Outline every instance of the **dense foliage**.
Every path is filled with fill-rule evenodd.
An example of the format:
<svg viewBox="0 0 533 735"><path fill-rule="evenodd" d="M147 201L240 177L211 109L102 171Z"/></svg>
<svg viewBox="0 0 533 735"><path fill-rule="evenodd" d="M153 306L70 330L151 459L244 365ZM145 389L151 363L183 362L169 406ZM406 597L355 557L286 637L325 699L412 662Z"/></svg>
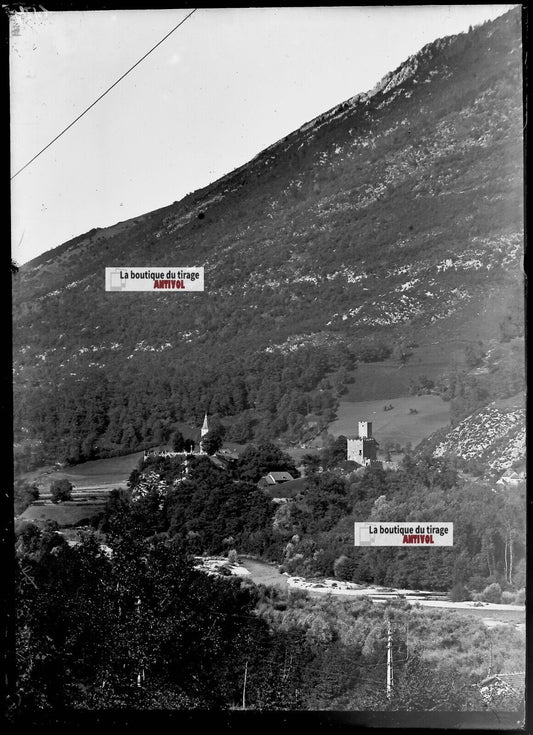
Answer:
<svg viewBox="0 0 533 735"><path fill-rule="evenodd" d="M451 403L452 424L496 397L509 397L523 388L523 306L521 302L522 116L519 10L494 22L428 46L385 80L371 96L351 100L260 154L248 165L164 209L78 237L14 272L15 453L19 469L54 459L75 462L169 443L178 451L191 448L205 411L213 418L206 448L213 453L220 441L253 442L225 472L207 458L148 458L132 473L128 490L112 491L103 516L72 545L53 525L17 524L17 710L106 709L264 709L469 709L483 706L476 683L487 674L492 654L494 671L522 668L523 635L504 626L489 631L482 623L450 614L362 600L313 599L300 592L257 588L249 582L211 577L195 568L194 555L249 553L279 563L291 574L450 592L453 600L478 595L489 601L523 601L525 577L524 489L496 492L488 485L460 479L457 463L406 456L400 470L353 472L344 464L346 437L329 442L320 456L305 456L306 475L294 500L277 506L255 483L270 470L297 472L292 460L270 442L277 436L292 444L314 438L332 421L340 398L357 378L357 363L389 360L396 373L410 361L409 337L464 341L462 366L447 354L441 379L418 372L409 388L412 393L436 392ZM104 267L143 264L149 261L205 265L207 288L202 294L108 294L101 288ZM453 521L455 542L452 548L353 548L353 521ZM390 697L385 690L388 625L392 627L395 682ZM36 488L19 482L14 495L18 514L37 497ZM68 488L57 488L56 501L68 496ZM513 696L498 706L515 708Z"/></svg>
<svg viewBox="0 0 533 735"><path fill-rule="evenodd" d="M266 625L254 613L257 595L251 587L244 588L237 582L211 578L195 570L178 543L142 539L132 526L110 540L110 551L103 550L94 535L84 535L77 546L70 547L54 530L29 537L27 533L20 537L18 567L18 633L17 648L21 710L76 708L219 708L237 704L241 697L242 673L246 664L252 673L267 653L274 661L283 649L283 636L273 645ZM266 671L262 677L250 681L247 694L250 705L270 699L273 682Z"/></svg>
<svg viewBox="0 0 533 735"><path fill-rule="evenodd" d="M473 593L481 593L491 584L499 585L498 602L504 592L519 592L525 585L525 491L523 486L496 492L491 484L461 479L453 461L424 457L416 461L408 454L397 471L370 469L363 472L314 471L307 475L303 487L293 501L277 506L251 482L270 470L289 468L280 451L270 445L247 448L230 473L216 468L207 457L189 460L187 473L181 459L148 458L132 474L133 502L126 498L126 509L145 532L175 534L195 553L220 553L234 547L240 553L258 554L281 564L292 575L336 577L343 580L400 587L452 591L456 599L468 599ZM365 520L415 522L454 522L454 543L452 547L424 548L365 548L353 546L353 522ZM117 522L116 496L111 497L103 529ZM324 456L335 457L336 445L343 446L342 437Z"/></svg>
<svg viewBox="0 0 533 735"><path fill-rule="evenodd" d="M73 485L68 479L62 479L58 480L54 480L50 486L51 498L53 503L57 503L65 501L71 500Z"/></svg>
<svg viewBox="0 0 533 735"><path fill-rule="evenodd" d="M40 531L30 523L17 529L17 707L10 714L95 709L221 709L245 707L249 709L480 709L483 705L476 684L486 675L491 649L495 670L522 665L523 636L509 627L490 632L479 622L438 611L425 612L401 603L384 606L365 600L310 599L304 593L284 592L228 578L214 578L194 569L181 543L158 536L144 537L135 523L126 522L109 536L105 547L94 533L81 532L76 545L69 545L52 525ZM393 699L386 697L386 636L389 623L392 629L395 684ZM516 697L499 703L500 708L517 708Z"/></svg>
<svg viewBox="0 0 533 735"><path fill-rule="evenodd" d="M460 480L451 462L427 458L416 462L407 454L399 471L367 470L363 475L351 474L345 480L332 473L320 473L310 477L306 491L298 502L283 505L276 513L276 528L284 530L287 545L284 552L283 565L289 572L309 576L336 576L341 579L415 589L422 588L446 591L459 584L480 592L489 584L497 582L505 589L517 591L525 585L525 490L518 488L496 492L490 485ZM353 521L381 521L454 522L454 547L426 548L371 548L353 547Z"/></svg>
<svg viewBox="0 0 533 735"><path fill-rule="evenodd" d="M206 346L196 346L180 357L166 353L146 358L149 377L134 364L116 364L117 375L84 373L78 381L49 382L46 390L28 404L22 384L16 385L16 439L23 440L20 449L16 448L16 458L20 467L52 457L65 461L76 462L165 443L174 436L180 422L187 421L193 426L200 426L205 410L212 416L235 417L225 434L227 440L245 443L255 436L263 443L281 434L294 441L303 434L316 435L333 417L342 383L334 391L319 387L326 374L337 371L340 366L353 367L353 355L343 346L315 349L303 349L294 355L272 354L248 354L238 359L231 349L218 353L216 363L207 364ZM40 440L36 443L26 442L28 432ZM190 377L183 379L194 363L194 370Z"/></svg>
<svg viewBox="0 0 533 735"><path fill-rule="evenodd" d="M141 463L140 470L134 470L130 482L133 492L131 501L115 490L111 497L101 526L108 534L119 533L124 524L135 523L142 533L164 533L182 540L193 553L218 553L234 546L249 553L262 554L270 543L272 520L275 508L271 500L250 481L233 479L231 474L214 466L207 457L192 457L187 460L187 469L180 459L153 458Z"/></svg>
<svg viewBox="0 0 533 735"><path fill-rule="evenodd" d="M496 495L482 485L461 488L453 466L433 460L415 463L408 455L400 472L369 471L346 478L330 472L311 473L296 501L277 506L251 482L238 474L256 477L289 459L270 445L248 448L230 472L217 468L208 456L146 457L131 474L129 490L113 490L97 531L79 531L77 542L68 542L51 521L43 529L25 521L17 523L17 711L125 708L215 709L234 708L262 709L461 710L486 706L477 684L487 673L490 655L495 671L522 666L523 636L513 629L498 628L491 632L482 624L447 613L413 608L406 603L374 604L369 600L310 599L304 592L267 588L233 578L215 578L193 568L193 554L222 553L235 563L238 552L279 559L289 571L386 584L446 588L453 583L457 600L466 587L482 590L486 600L497 601L523 583L524 530L521 493ZM353 549L352 520L437 520L455 522L455 546L450 549ZM386 643L389 624L393 634L394 689L386 695ZM500 697L498 708L516 709L520 703L519 693Z"/></svg>
<svg viewBox="0 0 533 735"><path fill-rule="evenodd" d="M37 487L25 481L19 480L14 484L14 509L15 515L19 515L23 513L26 508L39 498L39 491Z"/></svg>

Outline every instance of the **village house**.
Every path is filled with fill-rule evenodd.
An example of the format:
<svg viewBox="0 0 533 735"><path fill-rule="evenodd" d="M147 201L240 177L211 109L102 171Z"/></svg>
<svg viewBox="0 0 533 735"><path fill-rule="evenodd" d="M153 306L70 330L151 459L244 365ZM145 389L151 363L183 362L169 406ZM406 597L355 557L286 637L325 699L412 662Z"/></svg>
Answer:
<svg viewBox="0 0 533 735"><path fill-rule="evenodd" d="M502 486L516 486L525 481L525 473L521 472L519 473L509 468L498 480L495 484Z"/></svg>
<svg viewBox="0 0 533 735"><path fill-rule="evenodd" d="M264 484L261 488L266 495L274 502L278 504L292 501L301 493L306 489L307 480L304 476L284 482L271 485Z"/></svg>
<svg viewBox="0 0 533 735"><path fill-rule="evenodd" d="M266 487L272 486L291 481L295 479L289 472L283 471L274 471L260 478L258 482L258 487L262 489Z"/></svg>

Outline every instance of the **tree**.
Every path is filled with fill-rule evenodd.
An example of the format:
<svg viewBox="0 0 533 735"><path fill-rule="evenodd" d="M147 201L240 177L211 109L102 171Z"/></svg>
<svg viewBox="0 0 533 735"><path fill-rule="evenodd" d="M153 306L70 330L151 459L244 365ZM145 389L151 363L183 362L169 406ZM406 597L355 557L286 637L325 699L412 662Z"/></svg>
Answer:
<svg viewBox="0 0 533 735"><path fill-rule="evenodd" d="M38 526L33 523L25 521L18 521L15 525L15 529L16 547L17 551L22 551L27 554L38 552L39 545L41 538L41 532L38 527Z"/></svg>
<svg viewBox="0 0 533 735"><path fill-rule="evenodd" d="M435 711L439 710L458 711L465 709L481 709L481 698L477 689L473 687L469 678L463 675L458 675L456 670L448 666L436 671L434 665L422 660L416 651L407 661L403 670L395 672L394 683L391 695L387 696L384 677L382 686L368 687L368 691L364 692L364 677L361 682L362 686L349 705L359 709L387 711Z"/></svg>
<svg viewBox="0 0 533 735"><path fill-rule="evenodd" d="M184 449L187 453L191 453L193 452L195 447L195 443L194 440L190 439L185 439L184 444Z"/></svg>
<svg viewBox="0 0 533 735"><path fill-rule="evenodd" d="M391 461L391 452L393 448L393 442L387 439L388 440L384 440L381 444L381 449L385 455L386 462L387 461Z"/></svg>
<svg viewBox="0 0 533 735"><path fill-rule="evenodd" d="M501 599L501 595L502 591L499 583L492 583L485 588L483 592L483 596L484 600L490 603L500 603Z"/></svg>
<svg viewBox="0 0 533 735"><path fill-rule="evenodd" d="M228 562L231 564L237 564L238 562L238 558L236 549L230 549L228 553Z"/></svg>
<svg viewBox="0 0 533 735"><path fill-rule="evenodd" d="M19 481L15 483L14 490L14 503L15 515L19 515L36 500L39 498L39 492L36 486L23 481Z"/></svg>
<svg viewBox="0 0 533 735"><path fill-rule="evenodd" d="M108 557L94 534L83 534L77 547L63 546L46 550L41 558L30 558L22 550L17 559L17 656L20 667L19 705L21 710L71 708L95 709L126 706L142 708L226 708L240 697L241 683L234 675L249 661L252 672L250 694L253 701L255 671L268 657L273 645L266 623L253 613L258 596L252 587L244 588L236 579L216 580L196 570L179 543L155 539L148 541L129 535L125 526L124 534L113 539L113 555Z"/></svg>
<svg viewBox="0 0 533 735"><path fill-rule="evenodd" d="M221 447L223 442L221 434L215 431L210 431L202 438L201 443L203 450L209 455L214 455Z"/></svg>
<svg viewBox="0 0 533 735"><path fill-rule="evenodd" d="M353 579L353 574L355 569L355 565L353 559L343 554L335 560L333 565L334 573L335 577L342 580L347 580L349 581Z"/></svg>
<svg viewBox="0 0 533 735"><path fill-rule="evenodd" d="M469 369L477 367L482 364L483 358L485 353L482 342L478 341L477 343L467 345L465 349L465 364Z"/></svg>
<svg viewBox="0 0 533 735"><path fill-rule="evenodd" d="M231 424L227 431L226 439L233 442L243 443L252 438L254 421L252 417L249 413L244 413L239 415L235 423Z"/></svg>
<svg viewBox="0 0 533 735"><path fill-rule="evenodd" d="M180 452L184 451L185 447L185 440L182 434L178 429L173 434L171 439L173 451Z"/></svg>
<svg viewBox="0 0 533 735"><path fill-rule="evenodd" d="M109 524L111 519L123 512L125 512L130 508L131 500L131 495L130 491L118 488L113 488L110 493L105 506L103 518L101 519L99 529L105 533L109 530ZM133 471L139 474L138 470Z"/></svg>
<svg viewBox="0 0 533 735"><path fill-rule="evenodd" d="M404 342L399 342L393 346L391 355L392 359L397 361L403 365L407 362L408 354Z"/></svg>
<svg viewBox="0 0 533 735"><path fill-rule="evenodd" d="M322 451L322 459L323 465L327 468L332 468L347 458L347 438L343 435L339 435L332 443L332 444Z"/></svg>
<svg viewBox="0 0 533 735"><path fill-rule="evenodd" d="M54 480L51 486L52 502L57 504L58 503L71 500L72 494L73 485L68 479L64 478L59 480Z"/></svg>
<svg viewBox="0 0 533 735"><path fill-rule="evenodd" d="M302 463L306 476L311 475L317 473L320 467L321 461L319 454L308 453L302 456Z"/></svg>
<svg viewBox="0 0 533 735"><path fill-rule="evenodd" d="M237 474L239 478L253 482L257 482L262 476L272 471L287 471L294 477L298 477L299 473L296 469L293 459L271 442L257 446L250 445L242 452L237 463Z"/></svg>

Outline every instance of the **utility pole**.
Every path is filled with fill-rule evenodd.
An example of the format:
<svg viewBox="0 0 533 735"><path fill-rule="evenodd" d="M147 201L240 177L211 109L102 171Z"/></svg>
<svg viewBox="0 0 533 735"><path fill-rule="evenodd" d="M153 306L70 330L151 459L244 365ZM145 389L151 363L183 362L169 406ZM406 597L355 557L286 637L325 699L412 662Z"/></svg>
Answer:
<svg viewBox="0 0 533 735"><path fill-rule="evenodd" d="M392 693L393 679L393 668L392 645L392 636L390 624L390 620L391 619L387 618L387 698L390 698Z"/></svg>
<svg viewBox="0 0 533 735"><path fill-rule="evenodd" d="M245 697L246 689L247 675L247 671L248 661L246 661L245 665L244 680L243 685L242 704L242 708L244 711L245 707Z"/></svg>
<svg viewBox="0 0 533 735"><path fill-rule="evenodd" d="M493 671L493 650L492 637L489 642L490 658L489 668L488 675L491 676Z"/></svg>

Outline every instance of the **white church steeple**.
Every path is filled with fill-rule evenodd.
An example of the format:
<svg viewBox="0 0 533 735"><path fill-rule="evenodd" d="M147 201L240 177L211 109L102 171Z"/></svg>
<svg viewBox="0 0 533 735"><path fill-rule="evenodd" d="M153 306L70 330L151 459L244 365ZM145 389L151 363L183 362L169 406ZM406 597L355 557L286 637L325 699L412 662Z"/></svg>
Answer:
<svg viewBox="0 0 533 735"><path fill-rule="evenodd" d="M205 436L209 431L208 424L207 412L206 411L202 427L201 428L201 437Z"/></svg>

